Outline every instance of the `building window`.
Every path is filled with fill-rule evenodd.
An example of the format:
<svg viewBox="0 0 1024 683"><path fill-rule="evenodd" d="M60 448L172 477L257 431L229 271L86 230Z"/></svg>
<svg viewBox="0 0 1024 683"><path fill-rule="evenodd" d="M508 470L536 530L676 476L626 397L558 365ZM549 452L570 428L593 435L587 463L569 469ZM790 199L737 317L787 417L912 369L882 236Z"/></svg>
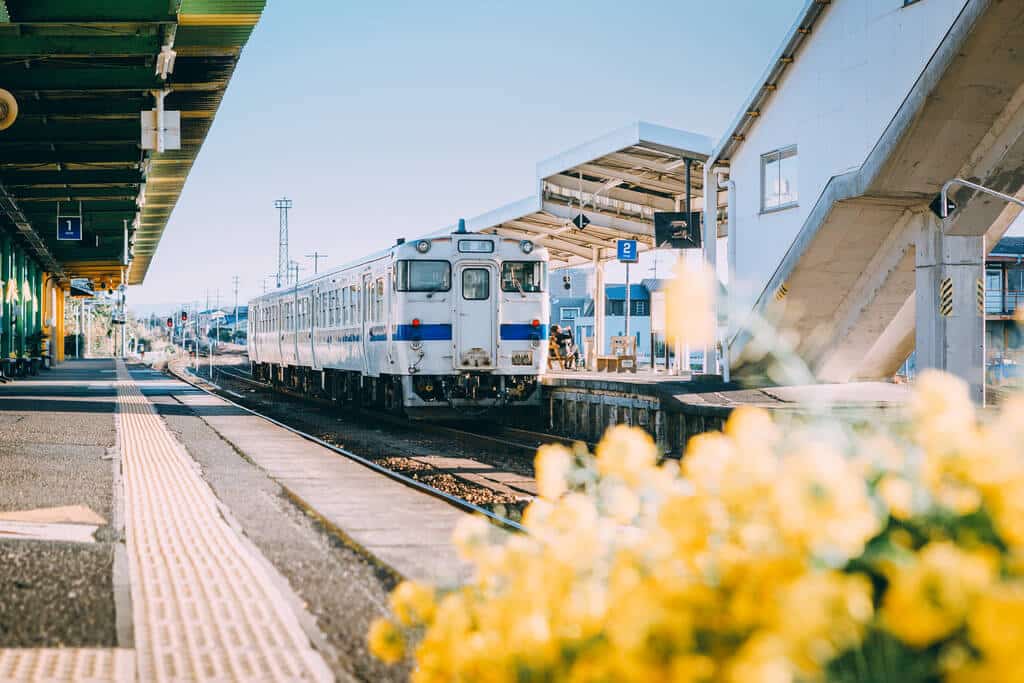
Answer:
<svg viewBox="0 0 1024 683"><path fill-rule="evenodd" d="M795 145L770 152L761 157L761 183L762 191L761 212L770 212L796 206L798 201L797 188L798 175L797 170L797 148Z"/></svg>
<svg viewBox="0 0 1024 683"><path fill-rule="evenodd" d="M630 307L631 316L650 316L650 310L649 303L647 300L640 299L636 300L631 300Z"/></svg>
<svg viewBox="0 0 1024 683"><path fill-rule="evenodd" d="M625 316L625 300L606 300L606 316Z"/></svg>
<svg viewBox="0 0 1024 683"><path fill-rule="evenodd" d="M578 317L580 313L580 309L577 307L566 307L561 309L560 310L560 319L569 321L574 320Z"/></svg>

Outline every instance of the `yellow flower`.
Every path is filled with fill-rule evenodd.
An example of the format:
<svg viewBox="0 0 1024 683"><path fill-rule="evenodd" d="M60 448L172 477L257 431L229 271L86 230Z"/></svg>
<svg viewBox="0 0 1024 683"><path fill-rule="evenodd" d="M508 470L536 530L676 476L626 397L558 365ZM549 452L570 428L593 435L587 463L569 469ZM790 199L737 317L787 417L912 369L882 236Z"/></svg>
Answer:
<svg viewBox="0 0 1024 683"><path fill-rule="evenodd" d="M573 457L571 451L563 445L553 444L548 444L540 447L537 452L535 459L535 472L538 492L540 496L549 500L555 500L568 490L567 479L573 463Z"/></svg>
<svg viewBox="0 0 1024 683"><path fill-rule="evenodd" d="M645 470L654 466L658 457L658 450L652 438L646 431L626 425L615 425L607 430L596 448L596 461L599 472L606 476L616 476L631 484L637 484L642 480Z"/></svg>
<svg viewBox="0 0 1024 683"><path fill-rule="evenodd" d="M886 475L878 484L878 493L889 509L890 514L896 519L905 520L911 516L913 509L913 487L907 480L893 475Z"/></svg>
<svg viewBox="0 0 1024 683"><path fill-rule="evenodd" d="M829 444L822 442L809 442L784 459L779 481L774 490L774 504L780 531L790 542L837 563L862 553L865 544L879 531L881 524L872 507L865 482L856 472L856 468Z"/></svg>
<svg viewBox="0 0 1024 683"><path fill-rule="evenodd" d="M460 520L453 533L453 542L460 557L464 560L471 561L482 549L486 548L491 529L490 525L482 516L472 515Z"/></svg>
<svg viewBox="0 0 1024 683"><path fill-rule="evenodd" d="M430 623L433 618L436 606L435 602L434 589L417 582L403 581L395 589L390 596L389 601L391 609L400 623L405 626L416 626Z"/></svg>
<svg viewBox="0 0 1024 683"><path fill-rule="evenodd" d="M969 396L968 387L964 381L951 375L935 370L925 370L917 379L911 395L910 408L916 437L930 455L939 454L957 450L970 440L975 430L975 411Z"/></svg>
<svg viewBox="0 0 1024 683"><path fill-rule="evenodd" d="M787 650L792 660L805 674L816 675L829 660L849 648L856 646L861 640L864 627L873 615L871 583L861 575L848 575L835 571L809 573L801 577L784 589L780 604L777 631L787 644Z"/></svg>
<svg viewBox="0 0 1024 683"><path fill-rule="evenodd" d="M1000 661L1019 660L1024 646L1024 584L1017 582L1012 584L1002 584L980 596L968 619L971 642L984 652L985 658Z"/></svg>
<svg viewBox="0 0 1024 683"><path fill-rule="evenodd" d="M368 637L368 642L371 653L382 661L389 664L396 663L403 658L405 651L405 639L401 632L394 623L387 619L377 618L371 625Z"/></svg>
<svg viewBox="0 0 1024 683"><path fill-rule="evenodd" d="M681 259L677 264L666 291L665 317L666 337L671 342L698 345L712 343L715 339L717 324L712 308L717 287L717 280L713 271L704 264L696 265L688 263L686 259Z"/></svg>
<svg viewBox="0 0 1024 683"><path fill-rule="evenodd" d="M779 431L767 410L750 406L741 406L732 411L724 427L723 432L737 443L742 451L748 448L769 448L775 445L779 438Z"/></svg>
<svg viewBox="0 0 1024 683"><path fill-rule="evenodd" d="M975 597L994 580L994 563L990 557L980 553L967 553L948 542L932 542L922 549L916 562L908 566L896 569L886 592L883 607L884 624L893 634L912 647L926 647L948 636L961 626Z"/></svg>

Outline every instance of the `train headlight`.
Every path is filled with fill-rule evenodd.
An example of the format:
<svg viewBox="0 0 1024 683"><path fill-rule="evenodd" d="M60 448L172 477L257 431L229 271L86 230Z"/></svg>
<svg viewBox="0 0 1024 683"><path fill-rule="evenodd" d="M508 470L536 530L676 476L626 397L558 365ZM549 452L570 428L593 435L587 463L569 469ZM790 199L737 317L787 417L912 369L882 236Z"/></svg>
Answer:
<svg viewBox="0 0 1024 683"><path fill-rule="evenodd" d="M428 252L431 248L431 244L429 240L419 240L416 244L416 248L418 252L424 254Z"/></svg>
<svg viewBox="0 0 1024 683"><path fill-rule="evenodd" d="M528 254L532 252L534 248L533 242L529 240L522 240L520 243L520 247L523 253Z"/></svg>

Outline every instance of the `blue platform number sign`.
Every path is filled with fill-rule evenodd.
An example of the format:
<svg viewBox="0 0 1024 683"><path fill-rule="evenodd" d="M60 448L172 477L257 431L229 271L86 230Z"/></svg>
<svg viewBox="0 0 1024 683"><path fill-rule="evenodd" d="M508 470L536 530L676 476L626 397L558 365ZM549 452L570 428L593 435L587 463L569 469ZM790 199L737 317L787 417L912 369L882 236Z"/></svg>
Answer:
<svg viewBox="0 0 1024 683"><path fill-rule="evenodd" d="M79 216L62 216L58 218L57 240L82 240L82 218Z"/></svg>
<svg viewBox="0 0 1024 683"><path fill-rule="evenodd" d="M617 257L618 261L626 263L636 263L638 259L637 240L617 240Z"/></svg>

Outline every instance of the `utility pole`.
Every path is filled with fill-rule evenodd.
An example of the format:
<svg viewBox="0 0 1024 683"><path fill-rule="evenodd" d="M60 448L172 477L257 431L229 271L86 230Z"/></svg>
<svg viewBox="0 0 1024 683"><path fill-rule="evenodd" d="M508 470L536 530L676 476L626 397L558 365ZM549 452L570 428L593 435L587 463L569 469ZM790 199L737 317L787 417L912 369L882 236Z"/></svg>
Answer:
<svg viewBox="0 0 1024 683"><path fill-rule="evenodd" d="M318 263L320 259L326 259L328 255L315 251L311 254L307 254L306 258L314 260L314 275L318 274Z"/></svg>
<svg viewBox="0 0 1024 683"><path fill-rule="evenodd" d="M236 275L232 277L234 289L234 319L232 337L232 341L233 343L237 341L238 324L238 296L240 277Z"/></svg>
<svg viewBox="0 0 1024 683"><path fill-rule="evenodd" d="M287 284L289 263L288 213L288 211L293 205L292 201L284 197L274 202L274 206L279 210L279 240L277 282L277 288Z"/></svg>
<svg viewBox="0 0 1024 683"><path fill-rule="evenodd" d="M299 272L301 269L299 263L296 261L291 261L289 265L288 274L288 284L297 284L299 277Z"/></svg>

